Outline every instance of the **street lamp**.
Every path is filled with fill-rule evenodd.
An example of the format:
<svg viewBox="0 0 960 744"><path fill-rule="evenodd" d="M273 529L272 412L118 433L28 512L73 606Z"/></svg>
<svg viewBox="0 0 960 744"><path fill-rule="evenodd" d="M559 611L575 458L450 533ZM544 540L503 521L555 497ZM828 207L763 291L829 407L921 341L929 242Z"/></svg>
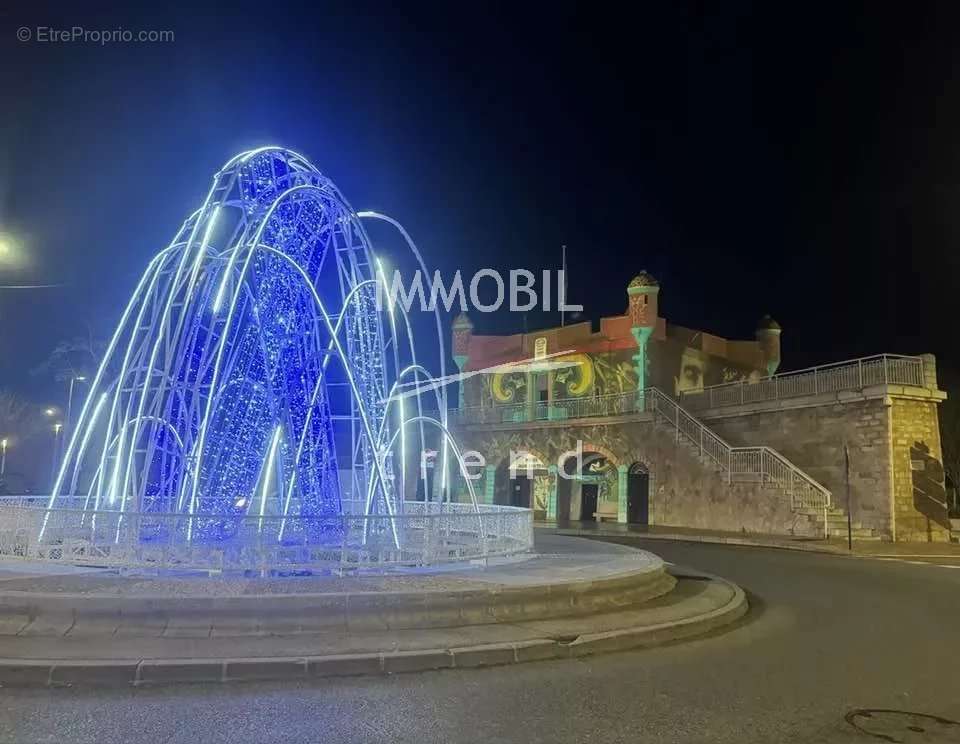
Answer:
<svg viewBox="0 0 960 744"><path fill-rule="evenodd" d="M4 233L0 233L0 268L7 269L20 269L25 267L29 263L27 252L21 242L17 240L11 235Z"/></svg>
<svg viewBox="0 0 960 744"><path fill-rule="evenodd" d="M50 407L44 410L46 411L44 412L46 416L51 417L55 415L56 411L56 409L52 407Z"/></svg>
<svg viewBox="0 0 960 744"><path fill-rule="evenodd" d="M81 375L79 376L72 376L70 380L68 396L68 400L65 419L65 426L68 431L71 424L71 419L72 401L75 382L82 382L86 381L86 377Z"/></svg>
<svg viewBox="0 0 960 744"><path fill-rule="evenodd" d="M7 451L8 439L3 437L0 441L0 478L4 475L5 471L6 453Z"/></svg>
<svg viewBox="0 0 960 744"><path fill-rule="evenodd" d="M55 423L53 428L54 432L53 455L51 465L51 490L55 482L57 466L59 457L60 434L64 424L60 422Z"/></svg>

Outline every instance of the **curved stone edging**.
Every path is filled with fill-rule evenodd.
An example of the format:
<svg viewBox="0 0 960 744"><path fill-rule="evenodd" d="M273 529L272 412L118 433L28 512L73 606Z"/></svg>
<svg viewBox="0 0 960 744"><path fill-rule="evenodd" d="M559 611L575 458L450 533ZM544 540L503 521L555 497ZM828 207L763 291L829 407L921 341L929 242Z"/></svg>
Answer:
<svg viewBox="0 0 960 744"><path fill-rule="evenodd" d="M719 577L706 577L712 582L725 585L731 590L731 597L723 606L666 623L582 634L571 641L551 637L472 646L316 656L199 659L61 660L0 659L0 686L143 685L194 682L227 682L257 680L304 680L323 677L388 674L454 668L467 668L510 664L539 660L568 658L662 644L703 634L735 622L748 611L748 603L742 588Z"/></svg>
<svg viewBox="0 0 960 744"><path fill-rule="evenodd" d="M600 613L640 604L672 591L675 581L659 558L640 568L588 579L534 583L517 586L498 584L457 589L372 592L368 591L288 594L260 594L229 596L151 596L102 594L47 593L23 591L0 592L0 635L52 636L113 634L121 628L126 635L262 635L335 631L354 632L448 627L547 619Z"/></svg>

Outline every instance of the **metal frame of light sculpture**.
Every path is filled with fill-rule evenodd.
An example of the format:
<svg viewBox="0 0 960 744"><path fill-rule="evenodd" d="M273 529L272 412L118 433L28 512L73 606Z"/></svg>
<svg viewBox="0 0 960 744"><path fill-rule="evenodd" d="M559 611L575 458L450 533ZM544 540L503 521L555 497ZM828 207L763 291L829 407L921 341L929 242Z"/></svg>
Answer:
<svg viewBox="0 0 960 744"><path fill-rule="evenodd" d="M440 497L450 499L446 455L451 447L465 476L460 450L448 442L445 391L435 392L441 420L425 418L418 394L411 418L405 415L404 396L394 393L405 377L432 379L417 360L408 317L401 307L376 308L377 283L385 281L359 216L385 218L400 230L422 268L423 260L401 225L376 213L355 213L332 182L300 155L282 148L269 147L245 152L230 160L216 175L202 207L185 222L172 242L150 262L121 318L68 443L47 507L49 511L81 497L93 523L102 511L139 514L136 540L230 541L238 516L282 516L276 539L322 544L336 542L343 534L342 478L346 473L354 502L363 504L362 515L394 517L403 511L407 462L405 424L418 422L421 449L425 448L423 424L433 422L440 431L444 455ZM172 529L167 517L152 527L179 534L152 535L148 514L184 516ZM396 546L402 541L394 518L374 522ZM400 475L396 478L394 448L400 436ZM476 495L468 478L470 500L479 514ZM443 336L438 316L438 340L443 365ZM121 521L116 522L116 540L121 540Z"/></svg>

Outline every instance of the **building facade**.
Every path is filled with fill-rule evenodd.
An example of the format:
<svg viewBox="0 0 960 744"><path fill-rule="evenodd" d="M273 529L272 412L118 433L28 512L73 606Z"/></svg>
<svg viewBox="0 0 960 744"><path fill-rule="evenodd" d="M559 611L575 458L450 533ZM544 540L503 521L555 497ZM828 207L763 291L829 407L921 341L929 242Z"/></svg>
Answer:
<svg viewBox="0 0 960 744"><path fill-rule="evenodd" d="M879 356L780 374L780 328L768 315L760 321L753 340L732 340L671 324L659 314L659 284L643 271L627 285L625 315L602 319L596 331L589 322L510 336L475 336L470 319L462 315L453 323L454 358L465 377L454 422L462 445L483 455L486 465L479 486L486 501L532 507L539 519L556 522L609 519L629 523L795 535L846 535L849 514L855 538L938 541L951 540L945 493L937 408L946 395L938 389L934 357Z"/></svg>
<svg viewBox="0 0 960 744"><path fill-rule="evenodd" d="M454 358L462 372L493 371L468 378L461 393L462 406L501 406L507 404L539 404L545 416L563 415L563 400L630 394L651 386L676 395L713 385L743 380L756 380L775 373L780 363L780 326L767 315L759 323L753 340L728 340L717 335L672 324L658 313L660 287L657 281L644 271L632 280L627 289L627 306L624 315L602 318L596 332L589 321L527 333L504 336L474 335L472 323L466 315L460 315L453 324ZM547 410L557 401L556 410Z"/></svg>

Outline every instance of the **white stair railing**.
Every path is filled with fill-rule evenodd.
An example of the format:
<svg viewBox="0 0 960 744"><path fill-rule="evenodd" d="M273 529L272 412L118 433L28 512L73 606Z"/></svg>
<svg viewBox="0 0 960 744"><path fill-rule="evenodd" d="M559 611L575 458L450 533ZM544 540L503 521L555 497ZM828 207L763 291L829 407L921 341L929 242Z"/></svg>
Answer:
<svg viewBox="0 0 960 744"><path fill-rule="evenodd" d="M831 504L831 492L812 478L777 451L765 446L747 447L733 447L684 409L673 399L655 388L649 388L644 393L644 408L672 427L677 441L685 441L694 447L702 458L707 458L718 466L729 482L751 482L783 491L790 496L792 508L796 511L810 509L827 510Z"/></svg>

